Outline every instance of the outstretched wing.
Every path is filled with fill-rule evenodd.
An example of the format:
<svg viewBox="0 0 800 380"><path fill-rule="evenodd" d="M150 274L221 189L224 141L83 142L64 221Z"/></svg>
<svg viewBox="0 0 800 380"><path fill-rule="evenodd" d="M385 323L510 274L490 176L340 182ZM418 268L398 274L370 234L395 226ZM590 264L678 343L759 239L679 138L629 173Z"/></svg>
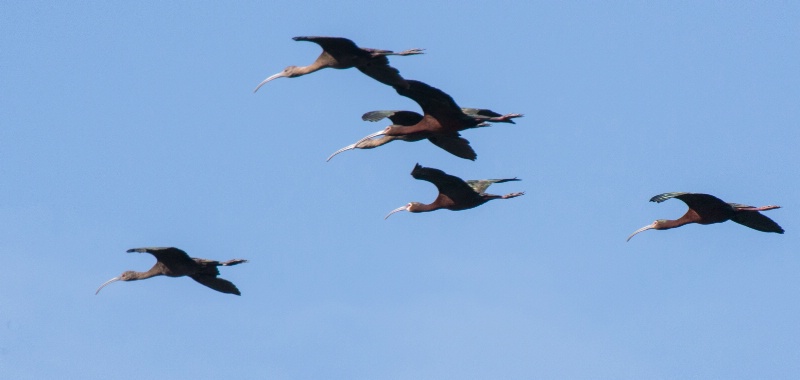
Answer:
<svg viewBox="0 0 800 380"><path fill-rule="evenodd" d="M415 112L411 111L389 110L379 110L365 113L362 117L362 120L367 121L375 122L383 119L388 118L396 125L409 126L417 124L422 120L423 116Z"/></svg>
<svg viewBox="0 0 800 380"><path fill-rule="evenodd" d="M435 185L440 193L448 197L456 202L465 202L480 196L466 182L459 178L448 174L438 169L423 167L417 163L411 174L415 179L428 181Z"/></svg>
<svg viewBox="0 0 800 380"><path fill-rule="evenodd" d="M679 199L685 203L691 208L699 212L700 210L704 209L724 207L730 207L727 203L716 197L708 194L680 192L672 192L658 195L651 198L650 201L660 203L671 198L675 198Z"/></svg>
<svg viewBox="0 0 800 380"><path fill-rule="evenodd" d="M362 63L356 66L357 69L368 76L384 84L391 86L402 87L406 86L406 80L399 74L399 70L389 65L389 59L384 55L377 55Z"/></svg>
<svg viewBox="0 0 800 380"><path fill-rule="evenodd" d="M655 196L650 199L650 202L655 202L659 203L664 202L664 201L681 195L689 194L691 193L683 192L668 192L670 193L666 193L660 194Z"/></svg>
<svg viewBox="0 0 800 380"><path fill-rule="evenodd" d="M494 183L500 183L512 181L519 181L521 180L516 178L504 179L495 179L473 180L467 180L466 182L469 186L473 188L474 191L480 194L485 193L486 189Z"/></svg>
<svg viewBox="0 0 800 380"><path fill-rule="evenodd" d="M459 133L450 135L438 134L428 137L428 140L437 146L458 157L475 161L477 155L469 144L469 141L461 137Z"/></svg>
<svg viewBox="0 0 800 380"><path fill-rule="evenodd" d="M409 84L408 88L395 87L396 92L401 95L410 98L419 104L425 114L428 114L437 119L448 118L460 118L467 117L461 109L449 95L438 89L416 80L405 80Z"/></svg>
<svg viewBox="0 0 800 380"><path fill-rule="evenodd" d="M731 219L735 222L753 229L764 232L773 232L783 234L784 232L783 228L779 226L776 222L757 211L737 211Z"/></svg>
<svg viewBox="0 0 800 380"><path fill-rule="evenodd" d="M346 38L336 37L310 36L299 36L292 39L296 41L307 41L317 43L324 50L333 55L341 53L342 54L360 55L369 54L360 48L352 41Z"/></svg>
<svg viewBox="0 0 800 380"><path fill-rule="evenodd" d="M182 250L174 247L144 247L142 248L136 248L128 249L127 252L144 252L152 254L157 260L168 266L179 265L194 265L194 260L188 256L188 254Z"/></svg>
<svg viewBox="0 0 800 380"><path fill-rule="evenodd" d="M701 217L708 220L716 220L714 223L723 221L733 216L733 208L729 204L714 196L708 194L679 192L671 192L658 195L653 197L650 201L659 203L671 198L677 198L684 202L687 206Z"/></svg>
<svg viewBox="0 0 800 380"><path fill-rule="evenodd" d="M208 275L195 274L190 276L193 279L199 283L217 291L230 294L241 295L240 291L238 289L234 284L227 280Z"/></svg>

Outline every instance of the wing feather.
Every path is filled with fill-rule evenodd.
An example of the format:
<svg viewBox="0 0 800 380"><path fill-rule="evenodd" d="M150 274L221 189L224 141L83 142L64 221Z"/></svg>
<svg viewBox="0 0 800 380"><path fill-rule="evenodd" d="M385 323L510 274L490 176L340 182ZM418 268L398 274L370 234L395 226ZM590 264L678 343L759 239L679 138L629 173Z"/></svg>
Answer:
<svg viewBox="0 0 800 380"><path fill-rule="evenodd" d="M189 276L193 279L199 283L217 291L230 294L241 295L239 289L231 282L227 280L213 276L207 275L196 274Z"/></svg>
<svg viewBox="0 0 800 380"><path fill-rule="evenodd" d="M406 80L409 88L395 87L397 93L413 100L419 104L425 114L428 114L437 119L444 118L453 118L468 117L455 102L451 96L438 89L419 81L413 80Z"/></svg>
<svg viewBox="0 0 800 380"><path fill-rule="evenodd" d="M468 202L476 197L481 197L466 182L459 178L448 174L438 169L423 167L417 163L411 174L416 179L428 181L435 185L440 193L448 197L456 202Z"/></svg>
<svg viewBox="0 0 800 380"><path fill-rule="evenodd" d="M735 222L753 229L764 232L773 232L783 234L784 232L783 228L780 226L773 220L757 211L737 211L735 215L730 219Z"/></svg>
<svg viewBox="0 0 800 380"><path fill-rule="evenodd" d="M192 260L185 251L174 247L144 247L142 248L133 248L126 251L129 252L144 252L152 254L157 260L169 266L174 264L189 265L194 264L193 258Z"/></svg>
<svg viewBox="0 0 800 380"><path fill-rule="evenodd" d="M437 146L458 157L474 161L477 157L477 155L469 143L469 141L463 138L458 134L451 135L438 134L428 137L428 140Z"/></svg>
<svg viewBox="0 0 800 380"><path fill-rule="evenodd" d="M651 198L650 201L659 203L672 198L677 198L684 202L687 206L700 214L713 213L732 210L729 204L712 195L699 193L677 192L659 194Z"/></svg>
<svg viewBox="0 0 800 380"><path fill-rule="evenodd" d="M467 180L466 182L469 186L473 188L473 190L480 194L484 194L488 187L495 183L500 183L512 181L519 181L521 180L516 178L504 179L495 179L473 180Z"/></svg>
<svg viewBox="0 0 800 380"><path fill-rule="evenodd" d="M368 53L357 46L353 41L346 38L336 37L310 36L299 36L292 39L298 41L307 41L316 43L324 50L329 52L329 54L338 53L361 55L368 54Z"/></svg>
<svg viewBox="0 0 800 380"><path fill-rule="evenodd" d="M417 124L422 120L423 116L415 112L411 111L389 110L379 110L365 113L362 117L362 120L374 122L387 118L391 120L393 124L405 126L409 126Z"/></svg>

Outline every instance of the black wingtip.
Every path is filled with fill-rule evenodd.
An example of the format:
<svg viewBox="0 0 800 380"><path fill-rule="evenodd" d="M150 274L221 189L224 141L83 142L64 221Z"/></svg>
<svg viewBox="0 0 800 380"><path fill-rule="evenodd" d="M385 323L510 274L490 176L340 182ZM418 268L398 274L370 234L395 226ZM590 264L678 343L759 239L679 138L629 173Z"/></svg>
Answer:
<svg viewBox="0 0 800 380"><path fill-rule="evenodd" d="M413 176L414 176L419 173L419 171L423 169L423 165L422 167L419 163L416 163L415 166L410 174Z"/></svg>

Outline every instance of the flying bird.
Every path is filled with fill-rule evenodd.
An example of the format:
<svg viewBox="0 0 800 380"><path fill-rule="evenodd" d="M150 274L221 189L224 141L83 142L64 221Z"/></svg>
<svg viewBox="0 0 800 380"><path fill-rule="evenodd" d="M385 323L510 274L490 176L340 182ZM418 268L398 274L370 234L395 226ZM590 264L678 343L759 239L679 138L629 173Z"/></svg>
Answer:
<svg viewBox="0 0 800 380"><path fill-rule="evenodd" d="M424 204L417 202L412 202L391 211L385 218L386 219L396 212L407 211L414 213L432 211L440 209L446 209L456 211L473 208L495 199L508 199L523 195L525 192L517 192L504 195L496 195L484 193L491 184L520 180L516 178L502 179L472 180L465 181L457 177L447 174L440 169L429 168L416 164L411 173L413 178L430 182L437 187L439 194L431 204Z"/></svg>
<svg viewBox="0 0 800 380"><path fill-rule="evenodd" d="M478 127L487 122L509 122L514 118L522 117L522 114L510 114L500 115L488 110L474 110L467 112L460 108L449 95L438 89L416 80L407 80L408 87L394 86L396 92L417 102L422 109L423 115L421 119L412 125L405 125L396 123L369 135L356 142L353 146L357 147L366 141L379 136L392 136L396 139L407 138L427 138L438 146L459 157L474 160L477 156L467 140L460 137L459 132L468 129Z"/></svg>
<svg viewBox="0 0 800 380"><path fill-rule="evenodd" d="M223 262L189 257L187 253L177 248L171 247L148 247L130 249L126 252L146 252L152 254L157 260L154 266L146 272L126 271L104 283L97 289L96 294L105 286L115 281L131 281L140 280L162 275L173 277L189 276L199 283L217 291L230 294L241 295L237 287L229 281L217 277L219 273L217 266L231 266L247 262L243 259L235 259Z"/></svg>
<svg viewBox="0 0 800 380"><path fill-rule="evenodd" d="M651 229L664 230L679 227L690 223L707 224L721 223L730 220L748 227L764 232L772 232L783 234L784 230L775 222L759 212L780 208L780 206L773 205L757 207L734 203L727 203L712 195L699 193L673 192L661 194L653 197L649 201L660 203L668 199L676 198L686 203L689 209L682 217L676 220L659 219L652 223L637 230L628 237L627 241L640 232Z"/></svg>
<svg viewBox="0 0 800 380"><path fill-rule="evenodd" d="M396 140L412 142L426 139L443 149L461 158L475 160L477 156L473 149L469 146L469 142L458 134L454 137L445 135L439 135L422 132L406 135L391 136L385 135L375 139L362 140L357 144L352 144L339 149L328 157L329 162L336 155L345 151L356 149L372 149ZM412 111L388 110L366 112L361 120L375 122L388 117L394 125L412 126L418 123L423 119L423 115ZM487 109L469 108L461 108L464 113L477 119L482 120L494 117L501 117L502 115ZM490 126L490 124L482 122L473 128ZM499 121L515 124L512 118Z"/></svg>
<svg viewBox="0 0 800 380"><path fill-rule="evenodd" d="M398 70L389 65L388 55L410 55L423 54L423 49L411 49L396 53L392 51L358 47L354 42L348 39L339 37L315 37L300 36L292 39L296 41L309 41L318 44L323 50L319 57L311 64L307 66L288 66L284 70L265 79L255 88L254 92L269 81L283 77L293 78L311 73L325 68L344 69L355 67L365 74L382 83L392 86L406 87L407 83L400 75Z"/></svg>

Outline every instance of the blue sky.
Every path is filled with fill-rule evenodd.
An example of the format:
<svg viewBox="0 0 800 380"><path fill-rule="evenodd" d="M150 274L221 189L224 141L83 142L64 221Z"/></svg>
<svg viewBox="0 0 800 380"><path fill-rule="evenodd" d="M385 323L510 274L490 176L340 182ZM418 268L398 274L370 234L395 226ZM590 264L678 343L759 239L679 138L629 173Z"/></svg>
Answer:
<svg viewBox="0 0 800 380"><path fill-rule="evenodd" d="M243 379L492 379L796 378L800 372L798 215L800 118L800 6L794 3L644 2L582 3L528 2L341 2L315 3L221 2L127 3L5 2L0 13L0 249L5 266L0 281L0 374L9 379L99 379L132 374L146 378ZM344 36L365 47L396 50L426 48L426 55L390 59L405 77L422 81L449 93L460 106L526 114L516 125L501 124L464 133L480 157L474 162L456 158L428 143L396 142L377 149L345 152L326 164L327 155L388 124L360 121L363 112L384 109L420 110L415 103L355 70L324 70L301 78L275 80L253 94L256 83L290 65L308 65L320 54L316 44L291 41L291 36ZM730 202L784 207L767 213L787 231L784 235L761 233L733 223L644 232L626 244L628 234L656 219L681 217L683 202L648 203L651 196L670 191L708 192ZM215 292L186 279L159 278L111 285L95 296L96 286L126 270L148 270L154 258L124 250L144 246L177 246L193 256L221 260L246 257L251 263L221 270L242 291L241 298ZM524 181L494 185L493 194L525 191L527 195L460 212L399 213L384 221L385 213L410 201L431 202L436 188L408 175L416 162L468 179L518 177Z"/></svg>

